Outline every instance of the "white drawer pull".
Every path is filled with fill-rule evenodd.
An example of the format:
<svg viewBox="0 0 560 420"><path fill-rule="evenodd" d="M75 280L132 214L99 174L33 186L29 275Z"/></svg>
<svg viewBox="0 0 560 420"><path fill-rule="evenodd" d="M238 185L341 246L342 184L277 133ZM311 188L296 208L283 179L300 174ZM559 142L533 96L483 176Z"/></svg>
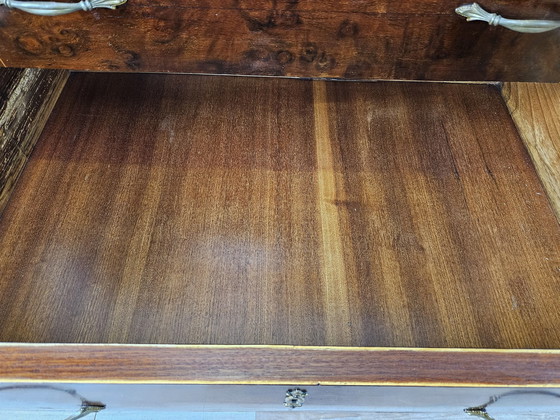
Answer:
<svg viewBox="0 0 560 420"><path fill-rule="evenodd" d="M502 26L514 31L526 33L538 33L545 32L560 28L560 21L540 20L517 20L505 18L495 13L489 13L476 3L462 5L455 10L457 14L467 18L467 21L484 21L493 26Z"/></svg>
<svg viewBox="0 0 560 420"><path fill-rule="evenodd" d="M89 11L95 8L106 8L113 9L123 4L128 0L83 0L76 3L68 3L44 1L45 2L37 1L0 0L0 5L4 5L10 8L18 9L33 14L45 16L55 16L62 15L78 11Z"/></svg>

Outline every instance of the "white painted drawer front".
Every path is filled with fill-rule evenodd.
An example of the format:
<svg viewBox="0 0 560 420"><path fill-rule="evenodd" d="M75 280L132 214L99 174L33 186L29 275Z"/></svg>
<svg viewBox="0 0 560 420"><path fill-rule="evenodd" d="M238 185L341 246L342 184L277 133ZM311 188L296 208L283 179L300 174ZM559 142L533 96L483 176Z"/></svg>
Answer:
<svg viewBox="0 0 560 420"><path fill-rule="evenodd" d="M539 388L528 389L482 388L392 387L321 386L303 387L309 394L301 408L291 409L284 406L286 391L297 387L283 386L205 385L67 384L2 384L0 391L1 419L73 419L82 410L82 400L106 406L95 415L98 420L122 419L243 419L265 420L334 419L462 419L471 418L463 409L483 405L494 400L487 408L488 418L501 419L560 419L560 390ZM95 418L93 413L81 418Z"/></svg>

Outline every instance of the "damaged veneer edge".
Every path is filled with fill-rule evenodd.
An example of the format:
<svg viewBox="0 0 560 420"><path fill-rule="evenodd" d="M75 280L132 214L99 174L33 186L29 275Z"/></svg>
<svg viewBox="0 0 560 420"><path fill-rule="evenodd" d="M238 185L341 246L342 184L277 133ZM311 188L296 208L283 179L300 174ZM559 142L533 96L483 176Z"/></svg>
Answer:
<svg viewBox="0 0 560 420"><path fill-rule="evenodd" d="M1 69L0 75L0 215L3 210L26 163L52 111L67 80L69 72L65 70L19 69Z"/></svg>

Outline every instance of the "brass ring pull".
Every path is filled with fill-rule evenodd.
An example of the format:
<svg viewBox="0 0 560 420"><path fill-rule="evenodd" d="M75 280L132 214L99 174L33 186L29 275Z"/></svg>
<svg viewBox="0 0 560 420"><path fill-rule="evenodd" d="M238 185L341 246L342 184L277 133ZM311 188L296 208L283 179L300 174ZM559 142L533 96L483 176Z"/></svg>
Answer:
<svg viewBox="0 0 560 420"><path fill-rule="evenodd" d="M455 9L456 13L468 19L466 21L483 21L492 26L502 26L517 32L528 33L540 33L549 31L560 28L560 21L542 20L518 20L505 18L495 13L489 13L476 3L466 4Z"/></svg>
<svg viewBox="0 0 560 420"><path fill-rule="evenodd" d="M45 16L57 16L79 11L90 11L96 8L104 8L113 9L123 4L128 0L82 0L76 3L68 3L44 1L30 1L8 0L0 0L0 4L10 8L21 10L33 14Z"/></svg>

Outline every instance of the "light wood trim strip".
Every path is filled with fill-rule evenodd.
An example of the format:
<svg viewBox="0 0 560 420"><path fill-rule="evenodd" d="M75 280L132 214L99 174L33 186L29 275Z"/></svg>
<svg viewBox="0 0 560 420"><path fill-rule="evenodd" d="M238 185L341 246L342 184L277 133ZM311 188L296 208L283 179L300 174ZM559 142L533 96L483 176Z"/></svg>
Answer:
<svg viewBox="0 0 560 420"><path fill-rule="evenodd" d="M560 386L560 351L486 350L380 348L346 348L259 346L197 346L58 344L0 344L0 381L8 382L19 381L141 383L249 384L346 385L455 386L520 386L549 387Z"/></svg>
<svg viewBox="0 0 560 420"><path fill-rule="evenodd" d="M67 80L69 72L61 70L20 69L0 69L0 214L4 208L9 198L17 179L21 173Z"/></svg>
<svg viewBox="0 0 560 420"><path fill-rule="evenodd" d="M503 94L515 123L535 165L536 169L548 195L557 217L560 221L560 88L560 84L514 83L506 83L503 88Z"/></svg>
<svg viewBox="0 0 560 420"><path fill-rule="evenodd" d="M326 311L327 323L326 339L330 342L351 342L350 328L340 328L340 325L350 325L351 321L350 308L348 294L345 261L341 236L342 231L339 222L339 207L335 204L340 193L337 190L336 177L331 136L329 130L329 116L327 86L325 81L313 81L315 135L317 164L318 168L317 175L317 199L320 217L322 252L323 261L321 266L323 282L322 287L324 291L324 306L330 309Z"/></svg>

